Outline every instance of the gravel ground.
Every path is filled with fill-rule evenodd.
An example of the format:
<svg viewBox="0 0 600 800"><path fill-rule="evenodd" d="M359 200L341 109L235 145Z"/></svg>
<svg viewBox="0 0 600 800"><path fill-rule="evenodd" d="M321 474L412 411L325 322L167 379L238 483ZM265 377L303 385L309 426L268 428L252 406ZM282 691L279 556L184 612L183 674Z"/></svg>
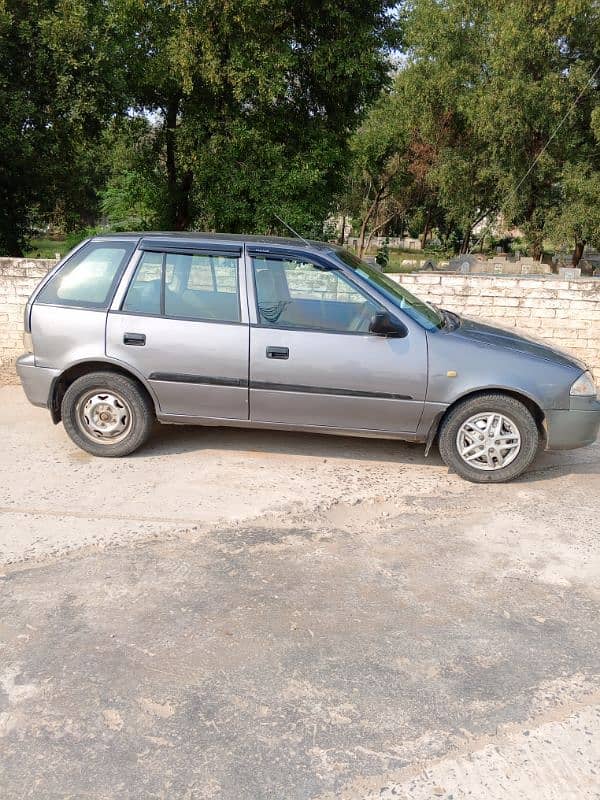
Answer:
<svg viewBox="0 0 600 800"><path fill-rule="evenodd" d="M29 407L17 386L0 389L3 410L0 464L0 791L2 798L171 798L245 800L441 798L600 799L600 444L572 453L542 455L528 474L509 486L474 486L448 473L436 453L425 459L422 448L393 442L221 429L160 428L145 450L123 461L97 460L77 450L44 411Z"/></svg>

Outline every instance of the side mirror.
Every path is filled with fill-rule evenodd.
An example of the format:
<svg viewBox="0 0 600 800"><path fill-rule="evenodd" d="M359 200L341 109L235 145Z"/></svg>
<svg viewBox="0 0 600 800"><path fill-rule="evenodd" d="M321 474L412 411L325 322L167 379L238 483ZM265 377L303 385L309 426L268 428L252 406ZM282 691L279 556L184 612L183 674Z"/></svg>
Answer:
<svg viewBox="0 0 600 800"><path fill-rule="evenodd" d="M378 312L372 318L369 327L369 332L375 335L390 338L405 338L408 334L408 329L403 323L393 317L387 312Z"/></svg>

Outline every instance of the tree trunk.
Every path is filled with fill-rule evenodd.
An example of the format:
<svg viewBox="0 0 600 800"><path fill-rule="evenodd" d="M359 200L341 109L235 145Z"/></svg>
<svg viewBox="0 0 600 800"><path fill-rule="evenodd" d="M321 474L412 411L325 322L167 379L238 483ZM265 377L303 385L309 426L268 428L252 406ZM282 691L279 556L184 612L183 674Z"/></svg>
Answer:
<svg viewBox="0 0 600 800"><path fill-rule="evenodd" d="M472 228L469 226L465 231L460 247L459 252L462 255L468 253L471 236Z"/></svg>
<svg viewBox="0 0 600 800"><path fill-rule="evenodd" d="M365 250L365 243L366 229L369 222L377 210L381 201L385 188L385 184L377 190L375 197L362 222L360 229L358 247L358 255L361 259Z"/></svg>
<svg viewBox="0 0 600 800"><path fill-rule="evenodd" d="M193 173L189 170L184 173L180 184L176 218L175 223L175 229L179 231L187 230L191 223L190 196L193 180Z"/></svg>
<svg viewBox="0 0 600 800"><path fill-rule="evenodd" d="M167 105L165 116L165 133L167 184L168 199L167 218L168 227L173 230L180 231L189 227L191 221L190 202L190 195L193 182L193 173L189 170L184 173L179 182L177 172L176 143L176 132L179 109L179 99L172 99Z"/></svg>
<svg viewBox="0 0 600 800"><path fill-rule="evenodd" d="M338 243L340 246L344 246L345 240L346 215L342 216L341 232L339 237L338 238Z"/></svg>
<svg viewBox="0 0 600 800"><path fill-rule="evenodd" d="M24 252L20 243L16 238L10 236L10 240L6 243L5 241L6 254L10 257L20 258L24 257Z"/></svg>
<svg viewBox="0 0 600 800"><path fill-rule="evenodd" d="M165 125L166 162L168 203L167 214L167 227L171 229L175 229L177 213L177 191L176 146L176 132L178 108L178 101L170 101L166 109Z"/></svg>
<svg viewBox="0 0 600 800"><path fill-rule="evenodd" d="M396 214L394 213L378 225L373 226L367 238L365 249L369 249L372 239L376 232L384 228L391 222L392 222Z"/></svg>
<svg viewBox="0 0 600 800"><path fill-rule="evenodd" d="M358 257L362 258L364 253L365 245L366 226L368 221L367 217L362 221L359 233L358 248Z"/></svg>
<svg viewBox="0 0 600 800"><path fill-rule="evenodd" d="M573 267L577 267L579 264L583 256L586 243L585 241L581 241L577 240L575 246L572 257L572 263Z"/></svg>
<svg viewBox="0 0 600 800"><path fill-rule="evenodd" d="M432 212L430 206L427 211L427 214L424 229L422 236L422 249L425 249L426 244L428 236L430 231L431 218Z"/></svg>

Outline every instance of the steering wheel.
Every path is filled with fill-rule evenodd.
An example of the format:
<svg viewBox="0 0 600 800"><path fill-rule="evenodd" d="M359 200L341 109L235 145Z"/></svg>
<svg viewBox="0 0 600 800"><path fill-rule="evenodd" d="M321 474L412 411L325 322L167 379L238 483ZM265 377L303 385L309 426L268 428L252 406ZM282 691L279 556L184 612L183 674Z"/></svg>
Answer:
<svg viewBox="0 0 600 800"><path fill-rule="evenodd" d="M372 310L369 303L365 302L362 308L355 316L351 322L349 328L352 331L357 332L361 331L364 324L366 323L370 323L372 316ZM367 330L363 332L368 332L368 325Z"/></svg>

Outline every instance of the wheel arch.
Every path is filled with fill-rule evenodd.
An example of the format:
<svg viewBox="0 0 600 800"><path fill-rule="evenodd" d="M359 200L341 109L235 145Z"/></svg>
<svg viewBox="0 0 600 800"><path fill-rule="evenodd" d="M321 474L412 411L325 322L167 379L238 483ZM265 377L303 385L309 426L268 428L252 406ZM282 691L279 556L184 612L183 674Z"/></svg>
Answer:
<svg viewBox="0 0 600 800"><path fill-rule="evenodd" d="M536 423L541 438L545 442L546 432L544 424L545 420L545 413L537 401L532 397L524 392L511 388L499 386L491 386L468 391L454 399L452 403L437 415L430 428L426 442L426 455L437 439L438 433L443 420L461 403L474 398L492 393L507 395L519 401L528 408Z"/></svg>
<svg viewBox="0 0 600 800"><path fill-rule="evenodd" d="M90 359L76 362L63 370L53 381L50 390L48 405L52 420L57 425L61 420L61 403L67 389L74 381L86 374L99 371L104 372L112 372L129 378L135 382L138 386L150 399L156 412L159 410L159 404L156 396L152 389L144 378L132 369L112 360Z"/></svg>

